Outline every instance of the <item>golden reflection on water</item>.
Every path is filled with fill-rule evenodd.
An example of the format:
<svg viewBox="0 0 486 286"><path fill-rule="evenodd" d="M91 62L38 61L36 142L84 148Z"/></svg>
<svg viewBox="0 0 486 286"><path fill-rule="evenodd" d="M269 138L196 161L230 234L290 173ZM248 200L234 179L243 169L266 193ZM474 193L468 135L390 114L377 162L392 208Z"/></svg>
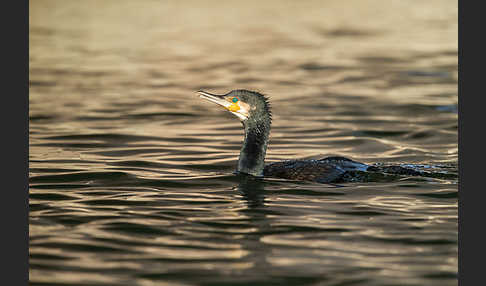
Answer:
<svg viewBox="0 0 486 286"><path fill-rule="evenodd" d="M237 88L256 89L270 96L273 109L273 122L267 161L341 154L365 162L388 162L457 165L457 3L453 1L245 1L44 1L29 1L30 165L30 280L39 283L127 285L181 285L185 282L215 282L207 277L225 277L225 281L282 283L312 277L318 282L340 284L364 281L374 285L395 283L398 279L419 285L454 285L457 267L457 180L403 181L395 183L339 187L272 181L246 186L232 174L243 136L240 122L224 111L202 103L194 91L202 89L221 94ZM296 280L284 280L294 272Z"/></svg>

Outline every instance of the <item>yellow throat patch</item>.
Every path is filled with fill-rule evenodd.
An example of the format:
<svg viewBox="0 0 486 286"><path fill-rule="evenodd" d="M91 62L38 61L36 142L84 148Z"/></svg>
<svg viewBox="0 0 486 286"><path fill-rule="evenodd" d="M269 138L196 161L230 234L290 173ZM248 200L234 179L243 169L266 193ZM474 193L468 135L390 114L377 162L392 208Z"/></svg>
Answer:
<svg viewBox="0 0 486 286"><path fill-rule="evenodd" d="M239 110L240 108L240 106L238 104L234 103L232 104L228 107L226 108L230 111L235 112Z"/></svg>

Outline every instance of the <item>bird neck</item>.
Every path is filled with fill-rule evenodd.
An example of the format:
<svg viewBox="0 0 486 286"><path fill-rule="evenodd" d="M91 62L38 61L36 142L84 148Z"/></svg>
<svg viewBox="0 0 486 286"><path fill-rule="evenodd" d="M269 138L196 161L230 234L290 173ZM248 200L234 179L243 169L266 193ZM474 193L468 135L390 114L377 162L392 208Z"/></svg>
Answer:
<svg viewBox="0 0 486 286"><path fill-rule="evenodd" d="M265 115L257 120L248 120L243 123L245 134L245 138L240 153L237 171L255 176L262 176L263 174L265 156L269 137L271 120L269 116Z"/></svg>

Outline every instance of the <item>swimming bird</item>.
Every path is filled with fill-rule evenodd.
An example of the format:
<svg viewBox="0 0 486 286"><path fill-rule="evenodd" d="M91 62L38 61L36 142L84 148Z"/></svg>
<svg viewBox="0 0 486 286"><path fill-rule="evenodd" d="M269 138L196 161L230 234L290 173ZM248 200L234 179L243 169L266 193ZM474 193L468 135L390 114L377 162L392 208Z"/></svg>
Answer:
<svg viewBox="0 0 486 286"><path fill-rule="evenodd" d="M240 89L231 91L223 95L212 94L203 90L198 91L201 98L221 106L234 115L242 122L245 135L238 161L237 172L258 177L273 177L294 180L313 181L323 183L331 183L349 181L359 181L376 179L376 174L385 173L404 175L419 175L417 171L397 166L391 169L384 167L379 167L362 163L343 157L330 157L318 159L286 160L265 165L265 159L269 138L272 120L271 110L268 98L262 94L254 91Z"/></svg>

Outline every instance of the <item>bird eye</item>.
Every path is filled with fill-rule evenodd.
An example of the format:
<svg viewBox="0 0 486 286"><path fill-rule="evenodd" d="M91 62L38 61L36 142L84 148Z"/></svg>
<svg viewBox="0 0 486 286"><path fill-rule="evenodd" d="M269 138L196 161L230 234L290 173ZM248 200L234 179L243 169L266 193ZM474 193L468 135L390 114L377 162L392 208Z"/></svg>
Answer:
<svg viewBox="0 0 486 286"><path fill-rule="evenodd" d="M232 99L233 104L234 103L238 102L238 98L234 97Z"/></svg>

